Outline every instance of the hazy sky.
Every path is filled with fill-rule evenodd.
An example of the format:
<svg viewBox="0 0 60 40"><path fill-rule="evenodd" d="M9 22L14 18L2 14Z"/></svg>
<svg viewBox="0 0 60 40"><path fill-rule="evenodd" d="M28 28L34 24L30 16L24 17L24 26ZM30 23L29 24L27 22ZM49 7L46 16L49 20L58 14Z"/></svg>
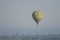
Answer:
<svg viewBox="0 0 60 40"><path fill-rule="evenodd" d="M12 34L16 34L14 33L23 34L21 33L26 34L38 34L36 33L43 34L59 34L60 32L60 0L0 0L0 35L5 35L9 34L7 35ZM33 20L32 15L33 11L36 11L34 10L39 10L43 12L44 16L43 20L39 23L39 26L37 26L35 21Z"/></svg>

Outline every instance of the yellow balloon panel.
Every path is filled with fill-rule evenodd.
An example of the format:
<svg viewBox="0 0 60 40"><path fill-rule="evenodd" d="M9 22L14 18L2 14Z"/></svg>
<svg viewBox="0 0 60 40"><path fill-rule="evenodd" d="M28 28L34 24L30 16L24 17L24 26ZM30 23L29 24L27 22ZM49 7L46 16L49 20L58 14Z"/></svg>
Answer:
<svg viewBox="0 0 60 40"><path fill-rule="evenodd" d="M42 13L38 11L36 11L35 14L35 16L37 20L41 20L43 17Z"/></svg>

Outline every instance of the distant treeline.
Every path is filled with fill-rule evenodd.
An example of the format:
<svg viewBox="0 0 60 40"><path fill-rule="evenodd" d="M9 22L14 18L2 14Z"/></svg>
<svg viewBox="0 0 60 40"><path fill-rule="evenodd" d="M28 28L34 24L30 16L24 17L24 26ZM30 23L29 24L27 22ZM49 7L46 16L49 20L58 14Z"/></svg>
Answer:
<svg viewBox="0 0 60 40"><path fill-rule="evenodd" d="M1 36L0 34L0 40L38 40L36 39L41 40L60 40L60 34L58 35L51 35L53 34L47 35L37 35L39 34L35 35L21 35L15 34L17 35L13 35Z"/></svg>

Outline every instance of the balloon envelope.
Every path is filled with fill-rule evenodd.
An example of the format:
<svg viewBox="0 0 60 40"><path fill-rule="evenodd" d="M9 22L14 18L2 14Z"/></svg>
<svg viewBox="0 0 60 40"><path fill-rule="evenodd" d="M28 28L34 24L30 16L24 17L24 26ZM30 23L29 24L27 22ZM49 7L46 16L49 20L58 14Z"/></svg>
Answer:
<svg viewBox="0 0 60 40"><path fill-rule="evenodd" d="M32 15L33 18L38 25L39 23L42 19L43 17L43 13L38 10L37 10L33 12Z"/></svg>

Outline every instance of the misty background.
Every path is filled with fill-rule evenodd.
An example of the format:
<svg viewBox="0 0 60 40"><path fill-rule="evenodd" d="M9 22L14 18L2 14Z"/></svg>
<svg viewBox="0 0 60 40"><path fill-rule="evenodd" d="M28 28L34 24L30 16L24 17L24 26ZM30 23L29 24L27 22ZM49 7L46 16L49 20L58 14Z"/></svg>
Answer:
<svg viewBox="0 0 60 40"><path fill-rule="evenodd" d="M28 34L26 35L30 34L28 35L33 34L38 34L36 33L41 34L60 34L60 0L0 0L0 35L4 35L17 34L15 33L22 34L26 34L24 35ZM41 10L39 11L43 12L44 16L43 20L39 23L39 26L37 26L35 21L33 20L32 15L33 11L35 11L36 10Z"/></svg>

